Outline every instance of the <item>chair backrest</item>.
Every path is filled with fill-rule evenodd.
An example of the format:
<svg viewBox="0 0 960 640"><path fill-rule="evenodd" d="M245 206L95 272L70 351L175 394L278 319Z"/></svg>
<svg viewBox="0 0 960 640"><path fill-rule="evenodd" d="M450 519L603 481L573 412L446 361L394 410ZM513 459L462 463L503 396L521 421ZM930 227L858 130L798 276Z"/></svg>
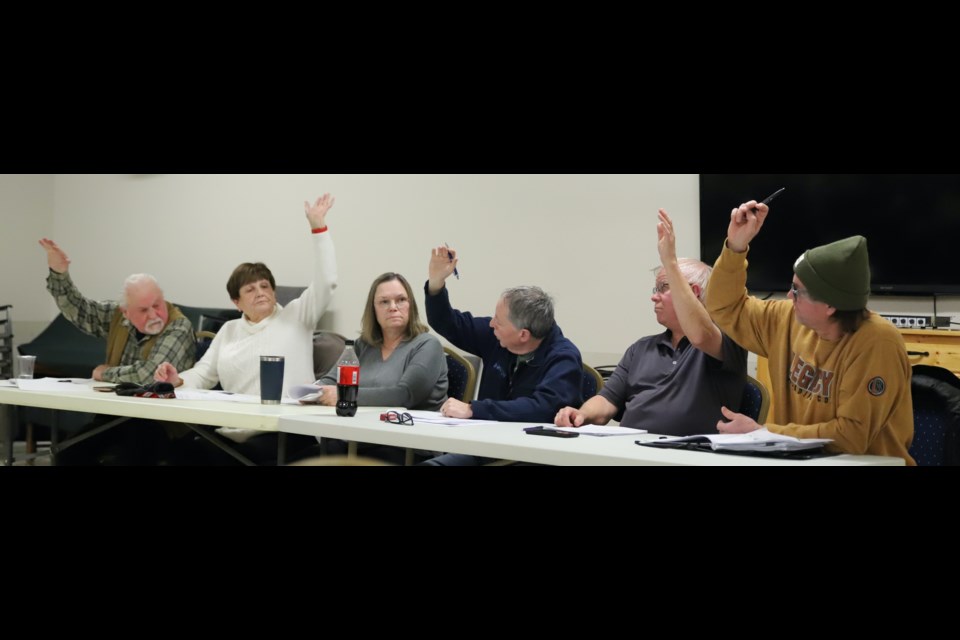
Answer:
<svg viewBox="0 0 960 640"><path fill-rule="evenodd" d="M300 297L307 287L301 286L282 286L278 285L275 289L275 294L277 302L282 306L286 306L294 300Z"/></svg>
<svg viewBox="0 0 960 640"><path fill-rule="evenodd" d="M472 363L459 353L448 347L444 347L448 371L448 396L466 402L472 401L476 392L477 378L476 370Z"/></svg>
<svg viewBox="0 0 960 640"><path fill-rule="evenodd" d="M203 330L201 331L196 331L196 353L195 358L198 363L208 349L216 334L212 331Z"/></svg>
<svg viewBox="0 0 960 640"><path fill-rule="evenodd" d="M177 304L177 306L180 310L191 322L195 330L200 331L210 331L216 334L226 322L242 317L242 313L237 308L227 308L195 307Z"/></svg>
<svg viewBox="0 0 960 640"><path fill-rule="evenodd" d="M919 466L931 466L960 465L960 379L950 371L941 367L926 365L915 365L912 369L911 388L914 417L914 435L909 452Z"/></svg>
<svg viewBox="0 0 960 640"><path fill-rule="evenodd" d="M743 394L741 400L740 413L750 416L754 420L761 425L766 422L770 401L769 393L765 386L758 380L748 375L747 374Z"/></svg>
<svg viewBox="0 0 960 640"><path fill-rule="evenodd" d="M584 402L597 395L604 385L604 379L598 371L589 365L584 363L583 368L582 389Z"/></svg>
<svg viewBox="0 0 960 640"><path fill-rule="evenodd" d="M329 371L337 362L343 352L345 347L346 337L338 333L330 331L319 331L314 333L313 338L313 358L315 379L319 379Z"/></svg>

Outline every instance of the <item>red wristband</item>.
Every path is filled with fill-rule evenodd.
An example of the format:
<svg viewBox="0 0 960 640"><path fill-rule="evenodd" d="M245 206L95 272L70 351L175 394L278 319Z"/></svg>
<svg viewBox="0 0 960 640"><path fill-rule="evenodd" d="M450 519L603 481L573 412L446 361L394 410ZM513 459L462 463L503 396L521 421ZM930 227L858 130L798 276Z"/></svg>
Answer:
<svg viewBox="0 0 960 640"><path fill-rule="evenodd" d="M328 231L328 226L325 225L324 227L316 229L312 229L312 233L315 234L319 234Z"/></svg>

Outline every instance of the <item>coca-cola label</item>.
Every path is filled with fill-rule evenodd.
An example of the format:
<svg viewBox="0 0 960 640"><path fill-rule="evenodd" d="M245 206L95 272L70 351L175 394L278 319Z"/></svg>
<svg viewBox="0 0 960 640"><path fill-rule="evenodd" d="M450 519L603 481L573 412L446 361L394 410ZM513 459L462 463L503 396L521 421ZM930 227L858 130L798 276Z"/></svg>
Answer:
<svg viewBox="0 0 960 640"><path fill-rule="evenodd" d="M359 386L359 366L338 366L338 384L340 385Z"/></svg>

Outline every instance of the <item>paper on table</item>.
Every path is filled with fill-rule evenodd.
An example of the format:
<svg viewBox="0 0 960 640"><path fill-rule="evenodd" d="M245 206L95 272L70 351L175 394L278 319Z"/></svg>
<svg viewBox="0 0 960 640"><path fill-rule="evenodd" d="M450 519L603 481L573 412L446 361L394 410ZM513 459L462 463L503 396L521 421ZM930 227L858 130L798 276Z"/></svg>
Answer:
<svg viewBox="0 0 960 640"><path fill-rule="evenodd" d="M250 404L261 404L260 396L248 394L239 394L216 390L192 389L185 389L181 387L175 390L175 395L177 399L188 400L211 401L217 401ZM280 404L296 405L300 404L297 400L287 397L283 397Z"/></svg>
<svg viewBox="0 0 960 640"><path fill-rule="evenodd" d="M258 396L243 394L236 394L218 390L192 389L185 389L181 387L174 390L177 399L188 400L219 401L243 403L259 403L260 400Z"/></svg>
<svg viewBox="0 0 960 640"><path fill-rule="evenodd" d="M439 424L450 426L460 426L490 424L495 424L496 421L454 418L441 415L439 411L406 411L403 409L393 409L399 413L409 413L414 420L414 424L420 423Z"/></svg>
<svg viewBox="0 0 960 640"><path fill-rule="evenodd" d="M607 436L634 435L647 433L647 430L619 426L607 425L585 425L579 428L573 427L560 427L552 425L543 425L544 429L604 437Z"/></svg>
<svg viewBox="0 0 960 640"><path fill-rule="evenodd" d="M18 379L14 381L20 390L35 391L53 391L73 393L86 393L90 388L88 385L90 379L73 379L44 378L40 379Z"/></svg>
<svg viewBox="0 0 960 640"><path fill-rule="evenodd" d="M830 439L801 439L771 432L764 428L750 432L741 434L706 434L694 436L661 438L656 442L686 442L709 441L713 450L722 450L720 449L751 451L795 451L818 448L834 440Z"/></svg>
<svg viewBox="0 0 960 640"><path fill-rule="evenodd" d="M323 387L316 384L311 384L307 385L297 385L293 386L288 390L288 394L291 399L299 403L308 404L318 404L323 394Z"/></svg>

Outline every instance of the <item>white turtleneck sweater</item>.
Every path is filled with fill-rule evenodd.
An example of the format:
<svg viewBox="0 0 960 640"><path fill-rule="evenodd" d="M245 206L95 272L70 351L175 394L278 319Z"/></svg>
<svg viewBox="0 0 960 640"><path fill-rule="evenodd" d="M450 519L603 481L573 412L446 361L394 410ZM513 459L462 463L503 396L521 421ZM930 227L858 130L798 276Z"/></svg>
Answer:
<svg viewBox="0 0 960 640"><path fill-rule="evenodd" d="M319 320L327 308L337 285L337 270L333 242L328 231L312 235L314 250L314 265L313 282L300 297L283 307L278 303L271 315L257 323L251 323L244 317L224 323L201 360L191 369L180 374L185 388L213 388L219 382L224 390L235 393L260 395L260 355L281 356L285 358L283 389L285 396L291 386L314 382L313 333Z"/></svg>

